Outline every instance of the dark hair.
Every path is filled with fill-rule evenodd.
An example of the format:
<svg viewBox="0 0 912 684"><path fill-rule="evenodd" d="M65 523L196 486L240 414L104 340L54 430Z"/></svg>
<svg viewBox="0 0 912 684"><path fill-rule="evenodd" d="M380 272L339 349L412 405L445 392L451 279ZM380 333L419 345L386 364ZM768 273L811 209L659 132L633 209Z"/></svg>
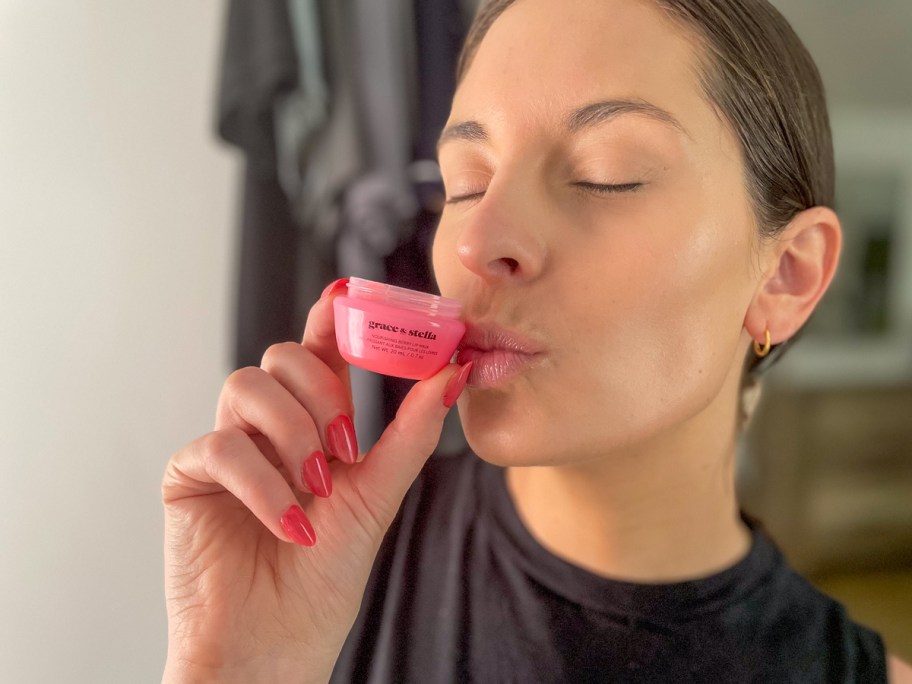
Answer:
<svg viewBox="0 0 912 684"><path fill-rule="evenodd" d="M823 84L814 61L785 18L766 0L653 0L669 17L694 32L703 48L697 75L706 98L715 106L740 142L748 189L759 234L766 239L775 238L798 212L814 206L834 206L835 182L832 140ZM481 42L496 19L518 0L488 0L481 5L470 28L457 67L457 84L463 80ZM762 360L749 351L745 364L746 374L758 375L772 365L797 336L777 346Z"/></svg>

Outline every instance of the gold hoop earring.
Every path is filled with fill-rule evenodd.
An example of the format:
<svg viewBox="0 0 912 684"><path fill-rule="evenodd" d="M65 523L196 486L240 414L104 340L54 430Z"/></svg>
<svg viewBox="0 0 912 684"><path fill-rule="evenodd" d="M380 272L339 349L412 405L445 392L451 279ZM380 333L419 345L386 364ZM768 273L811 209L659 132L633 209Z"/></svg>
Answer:
<svg viewBox="0 0 912 684"><path fill-rule="evenodd" d="M759 343L755 340L752 346L757 357L762 358L766 357L769 353L771 348L771 337L769 329L765 330L765 344L761 347Z"/></svg>

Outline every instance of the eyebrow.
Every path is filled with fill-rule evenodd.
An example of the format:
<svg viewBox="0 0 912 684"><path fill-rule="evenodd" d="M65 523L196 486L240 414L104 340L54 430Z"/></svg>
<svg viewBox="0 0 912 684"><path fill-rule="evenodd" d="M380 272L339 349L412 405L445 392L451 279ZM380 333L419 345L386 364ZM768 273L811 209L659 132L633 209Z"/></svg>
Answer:
<svg viewBox="0 0 912 684"><path fill-rule="evenodd" d="M686 136L691 137L680 122L669 112L644 100L612 99L585 105L571 112L565 119L565 127L570 134L595 126L628 114L644 116L673 127ZM486 143L491 139L482 123L472 120L455 123L442 132L437 144L438 151L445 142L457 140Z"/></svg>

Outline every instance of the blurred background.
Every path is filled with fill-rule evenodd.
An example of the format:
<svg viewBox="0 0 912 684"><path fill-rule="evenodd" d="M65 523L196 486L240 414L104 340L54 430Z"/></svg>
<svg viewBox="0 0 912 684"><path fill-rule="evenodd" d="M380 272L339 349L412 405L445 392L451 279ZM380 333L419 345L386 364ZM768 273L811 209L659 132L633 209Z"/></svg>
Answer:
<svg viewBox="0 0 912 684"><path fill-rule="evenodd" d="M336 272L382 277L412 287L433 287L423 257L441 201L429 144L447 113L452 61L474 1L399 0L407 12L390 13L391 1L128 3L109 0L0 0L0 353L0 459L0 682L158 681L167 645L162 579L160 478L170 453L211 428L219 386L234 367L256 362L269 342L298 337L308 304ZM839 276L803 339L768 376L761 406L740 452L739 481L746 509L761 518L797 568L846 604L855 618L879 630L892 650L912 660L912 72L912 3L904 1L778 0L821 67L831 104L839 177L837 209L845 220L846 248ZM359 376L359 435L372 435L404 389L395 383ZM457 449L462 435L451 421L440 450ZM347 23L341 6L360 18Z"/></svg>

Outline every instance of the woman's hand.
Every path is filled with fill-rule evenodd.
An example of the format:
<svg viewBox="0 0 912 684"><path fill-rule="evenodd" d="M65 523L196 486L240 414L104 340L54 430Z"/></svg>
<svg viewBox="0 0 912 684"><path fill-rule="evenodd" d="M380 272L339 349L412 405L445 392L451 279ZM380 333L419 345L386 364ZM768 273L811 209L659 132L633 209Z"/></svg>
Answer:
<svg viewBox="0 0 912 684"><path fill-rule="evenodd" d="M169 648L164 681L326 682L356 616L374 558L407 490L438 443L444 417L464 385L468 369L450 365L430 379L415 383L390 425L360 463L351 418L353 412L347 363L339 356L335 341L332 308L333 286L309 311L303 344L289 342L269 347L260 368L239 369L226 380L218 405L215 430L187 445L170 459L164 477L166 593L169 623Z"/></svg>

